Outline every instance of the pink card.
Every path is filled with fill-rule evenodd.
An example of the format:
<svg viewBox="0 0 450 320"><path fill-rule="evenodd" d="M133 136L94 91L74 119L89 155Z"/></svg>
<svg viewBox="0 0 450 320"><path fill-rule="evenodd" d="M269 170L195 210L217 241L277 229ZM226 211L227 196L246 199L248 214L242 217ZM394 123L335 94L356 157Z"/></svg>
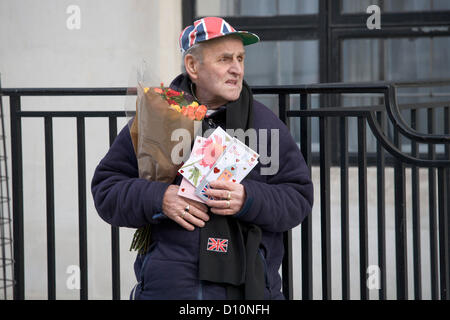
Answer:
<svg viewBox="0 0 450 320"><path fill-rule="evenodd" d="M195 195L195 188L187 179L183 177L183 179L181 183L179 188L178 195L200 202L205 203L205 201Z"/></svg>

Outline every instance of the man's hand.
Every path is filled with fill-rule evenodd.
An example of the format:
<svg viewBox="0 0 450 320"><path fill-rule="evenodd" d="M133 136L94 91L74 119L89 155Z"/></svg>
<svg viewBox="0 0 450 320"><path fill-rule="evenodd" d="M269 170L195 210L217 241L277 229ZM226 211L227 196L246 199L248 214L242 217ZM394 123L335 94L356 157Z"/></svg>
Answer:
<svg viewBox="0 0 450 320"><path fill-rule="evenodd" d="M215 180L209 183L211 187L204 193L209 196L211 196L216 200L209 200L205 203L211 207L211 212L220 215L231 215L235 214L241 210L246 198L245 187L241 184L232 182Z"/></svg>
<svg viewBox="0 0 450 320"><path fill-rule="evenodd" d="M165 215L186 229L192 232L196 227L203 227L206 221L210 220L207 214L208 210L204 204L179 196L178 193L179 186L175 185L170 185L167 189L163 197L162 209ZM189 206L189 212L184 211L188 204Z"/></svg>

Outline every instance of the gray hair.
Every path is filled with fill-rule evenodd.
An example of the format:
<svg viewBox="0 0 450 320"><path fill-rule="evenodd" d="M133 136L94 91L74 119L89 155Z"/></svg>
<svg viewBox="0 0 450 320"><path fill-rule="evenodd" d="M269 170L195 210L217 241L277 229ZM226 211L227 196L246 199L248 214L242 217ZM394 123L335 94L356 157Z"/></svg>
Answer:
<svg viewBox="0 0 450 320"><path fill-rule="evenodd" d="M203 44L201 43L196 43L183 53L183 66L186 55L191 54L189 55L195 56L193 57L201 62L203 61Z"/></svg>

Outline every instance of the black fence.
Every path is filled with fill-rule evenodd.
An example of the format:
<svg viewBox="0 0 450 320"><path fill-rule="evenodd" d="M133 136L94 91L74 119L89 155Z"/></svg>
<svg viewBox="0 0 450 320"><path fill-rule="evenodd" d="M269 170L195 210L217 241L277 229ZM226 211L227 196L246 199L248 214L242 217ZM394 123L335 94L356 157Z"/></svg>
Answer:
<svg viewBox="0 0 450 320"><path fill-rule="evenodd" d="M253 87L254 95L276 95L279 118L294 129L298 128L299 145L309 167L319 169L320 180L317 186L320 196L314 204L320 211L320 252L314 252L313 216L308 216L301 226L301 253L294 252L292 232L285 233L285 255L282 266L283 292L288 299L294 299L294 270L300 261L301 299L314 298L313 290L319 285L322 299L332 299L332 275L339 269L341 299L350 299L352 287L359 287L359 299L369 299L369 288L367 284L369 251L376 252L379 270L378 299L387 299L387 247L395 250L395 282L396 299L421 299L425 286L430 287L431 299L450 299L450 189L450 102L418 103L398 105L395 91L401 86L448 86L449 82L407 84L389 83L347 84L343 83L295 86ZM87 204L86 193L91 177L86 177L85 122L87 118L109 118L109 135L111 144L117 133L117 118L126 116L124 112L82 111L22 111L20 98L27 96L125 96L128 88L60 88L40 89L2 89L1 94L9 96L11 135L12 197L14 248L14 299L25 299L24 229L22 119L31 117L43 119L45 132L47 277L49 299L56 299L54 176L53 119L60 117L77 119L77 150L80 288L80 299L88 299L87 228ZM349 169L353 167L357 167L359 267L358 285L352 282L350 266L353 260L350 254L350 218ZM340 238L339 267L332 263L332 239L330 173L331 167L338 167L340 172L339 227ZM376 192L368 189L368 165L376 168L377 245L370 248L368 238L368 192ZM395 243L387 243L386 230L386 205L385 196L387 167L393 168L394 176ZM119 229L111 226L112 270L112 299L120 299L120 270ZM381 97L379 105L356 107L341 106L342 94L377 94ZM357 119L357 153L349 152L349 119ZM318 139L319 151L312 150L312 119L318 119ZM313 281L317 268L313 263L313 254L318 254L321 262L321 282ZM427 247L421 244L421 227L426 217L429 227ZM312 95L320 95L320 101L332 107L311 108ZM376 138L376 150L368 153L367 142L368 133ZM409 222L407 207L411 207L412 234L408 234L407 226ZM415 129L419 120L426 123L426 134ZM428 203L426 212L421 212L420 199L426 197ZM420 180L419 169L427 170L427 181ZM408 254L413 256L413 270L408 269ZM411 170L411 184L406 183L406 170ZM422 267L425 262L430 273L425 275ZM291 104L292 98L299 98L299 105ZM411 188L412 196L406 198L407 188ZM408 252L408 241L412 241L412 252ZM403 151L405 144L409 145L410 151ZM413 293L408 290L412 278ZM438 125L443 132L435 133ZM403 120L406 113L410 121ZM426 119L421 118L424 109Z"/></svg>

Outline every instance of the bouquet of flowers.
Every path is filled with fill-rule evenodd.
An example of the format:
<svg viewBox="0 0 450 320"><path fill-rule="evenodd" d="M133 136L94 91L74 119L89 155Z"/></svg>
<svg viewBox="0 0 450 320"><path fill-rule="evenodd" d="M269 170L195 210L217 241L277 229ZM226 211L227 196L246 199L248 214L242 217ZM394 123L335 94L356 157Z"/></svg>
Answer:
<svg viewBox="0 0 450 320"><path fill-rule="evenodd" d="M180 142L172 138L172 133L178 129L185 129L187 134L183 137L188 137L180 143L189 145L181 150L189 150L197 130L202 127L196 124L203 119L207 110L206 106L198 104L191 96L184 92L180 92L166 87L161 83L160 87L146 87L141 83L137 85L136 114L130 127L130 133L138 163L139 177L154 181L160 181L169 183L173 181L183 161L174 160L180 156L174 157L174 147ZM150 238L150 225L138 229L134 235L130 250L136 250L141 254L147 251ZM190 155L186 154L180 157L186 159Z"/></svg>

